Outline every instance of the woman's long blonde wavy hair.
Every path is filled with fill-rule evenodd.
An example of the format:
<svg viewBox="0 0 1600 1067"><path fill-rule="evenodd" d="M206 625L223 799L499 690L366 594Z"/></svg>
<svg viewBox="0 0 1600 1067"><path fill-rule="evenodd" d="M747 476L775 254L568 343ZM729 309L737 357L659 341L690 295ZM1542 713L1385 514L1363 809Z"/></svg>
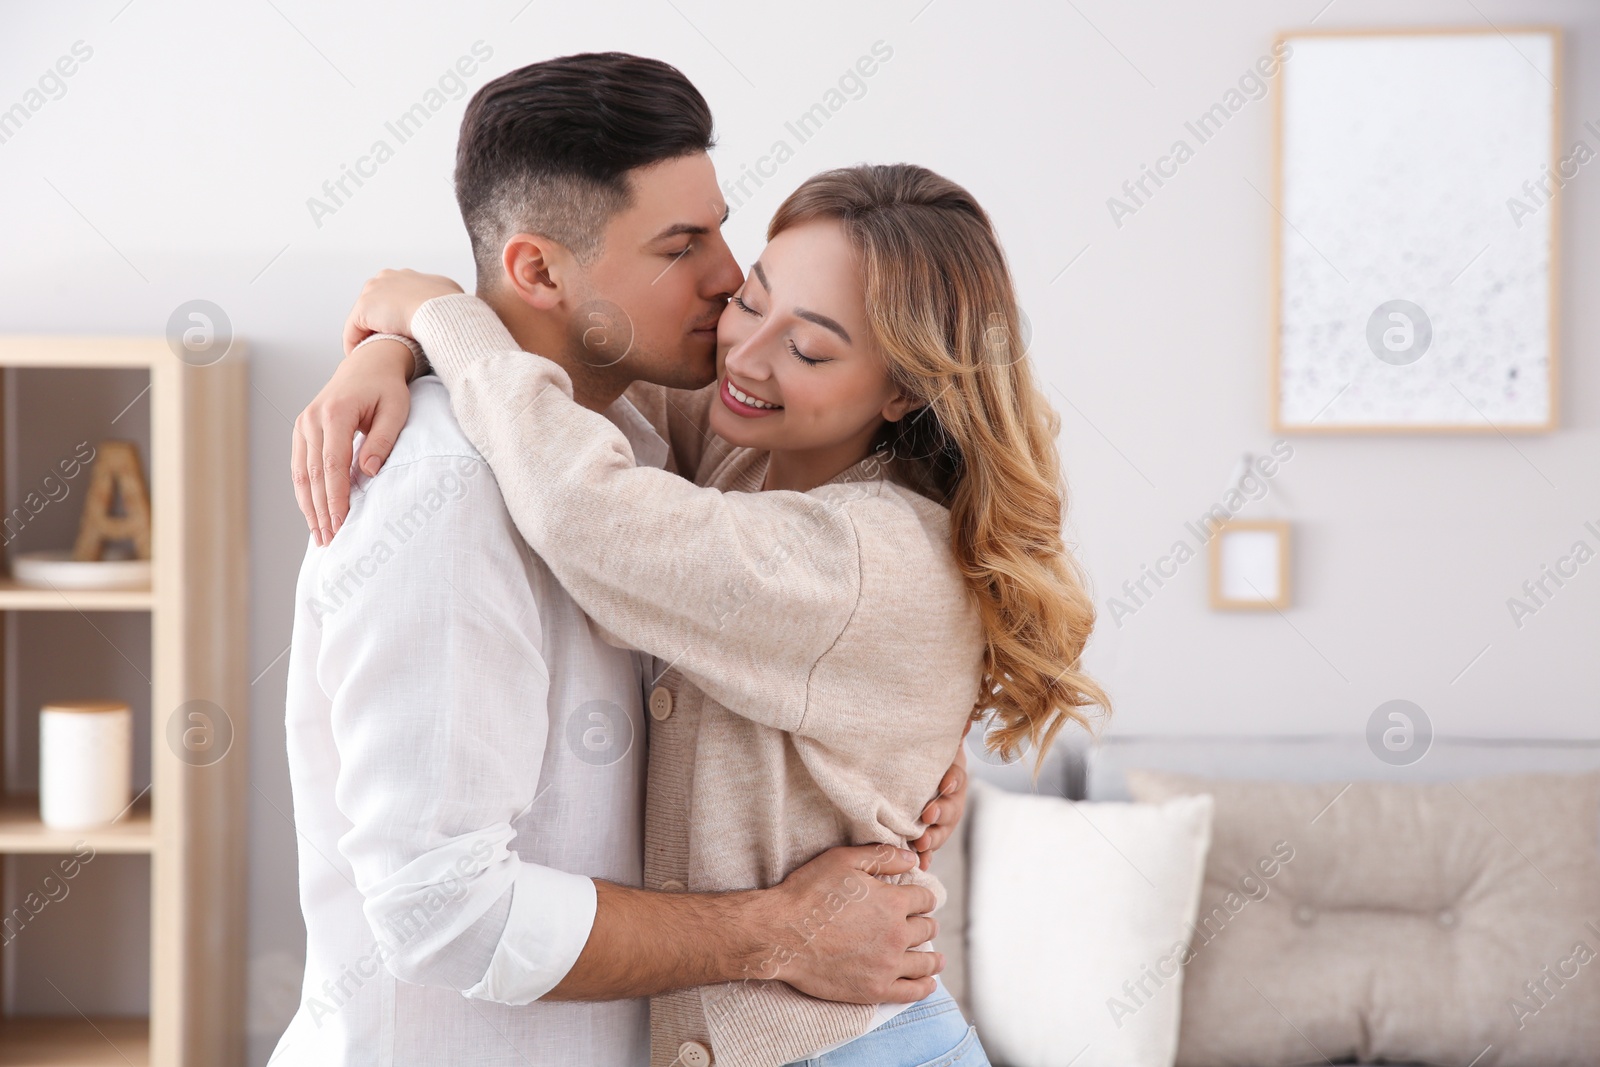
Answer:
<svg viewBox="0 0 1600 1067"><path fill-rule="evenodd" d="M1035 382L1010 272L988 215L964 188L919 165L862 165L828 171L810 178L785 200L769 225L768 240L792 226L819 219L838 220L855 248L864 282L867 317L897 389L925 406L885 428L885 442L926 493L950 507L954 553L979 607L986 640L982 685L974 719L992 713L984 739L990 751L1009 761L1033 746L1037 770L1057 733L1071 720L1093 732L1096 724L1084 708L1110 709L1109 698L1079 662L1096 618L1081 566L1063 542L1064 491L1055 444L1060 421Z"/></svg>

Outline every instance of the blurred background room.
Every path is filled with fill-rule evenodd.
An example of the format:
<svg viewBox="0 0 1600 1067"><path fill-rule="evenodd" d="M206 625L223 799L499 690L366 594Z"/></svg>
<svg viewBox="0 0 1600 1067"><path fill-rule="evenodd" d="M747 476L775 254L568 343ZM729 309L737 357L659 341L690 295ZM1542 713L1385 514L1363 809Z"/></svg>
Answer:
<svg viewBox="0 0 1600 1067"><path fill-rule="evenodd" d="M296 576L308 538L287 477L291 423L341 359L341 324L364 279L383 267L410 267L470 282L474 266L451 189L456 132L469 96L497 74L555 55L615 49L664 59L683 70L712 104L729 245L747 265L783 196L815 171L865 161L922 163L966 186L992 213L1019 289L1029 349L1059 414L1072 537L1090 577L1099 620L1086 661L1116 702L1102 738L1066 737L1037 781L968 740L978 788L944 871L955 889L939 944L995 1063L1024 1067L1402 1062L1521 1067L1600 1061L1600 655L1600 301L1600 7L1590 0L1115 0L736 4L707 0L482 3L130 0L50 4L0 1L0 450L5 512L0 760L0 1063L261 1067L300 1001L305 948L284 731L285 673ZM1198 791L1214 796L1204 828L1129 814ZM1048 871L1020 872L1008 839L1057 857Z"/></svg>

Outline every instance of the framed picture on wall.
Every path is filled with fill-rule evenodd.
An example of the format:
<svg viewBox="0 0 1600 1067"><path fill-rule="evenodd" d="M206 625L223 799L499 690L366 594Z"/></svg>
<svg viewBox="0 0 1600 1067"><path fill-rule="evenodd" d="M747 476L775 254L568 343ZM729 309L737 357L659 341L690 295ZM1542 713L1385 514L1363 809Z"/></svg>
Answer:
<svg viewBox="0 0 1600 1067"><path fill-rule="evenodd" d="M1290 606L1290 524L1285 520L1231 520L1218 526L1210 541L1210 598L1212 607L1221 610L1281 609Z"/></svg>
<svg viewBox="0 0 1600 1067"><path fill-rule="evenodd" d="M1280 36L1286 51L1277 100L1271 420L1274 430L1305 432L1537 432L1557 425L1556 271L1559 191L1600 147L1600 128L1585 128L1588 149L1562 156L1557 142L1561 37L1555 28L1294 32Z"/></svg>

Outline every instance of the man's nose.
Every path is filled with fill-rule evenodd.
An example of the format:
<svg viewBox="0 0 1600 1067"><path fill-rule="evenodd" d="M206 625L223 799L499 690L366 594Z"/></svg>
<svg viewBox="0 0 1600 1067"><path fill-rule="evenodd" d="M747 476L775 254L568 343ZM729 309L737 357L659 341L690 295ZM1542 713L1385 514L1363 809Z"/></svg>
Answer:
<svg viewBox="0 0 1600 1067"><path fill-rule="evenodd" d="M706 280L713 291L714 298L725 301L743 285L744 281L743 273L731 251L719 235L715 263Z"/></svg>

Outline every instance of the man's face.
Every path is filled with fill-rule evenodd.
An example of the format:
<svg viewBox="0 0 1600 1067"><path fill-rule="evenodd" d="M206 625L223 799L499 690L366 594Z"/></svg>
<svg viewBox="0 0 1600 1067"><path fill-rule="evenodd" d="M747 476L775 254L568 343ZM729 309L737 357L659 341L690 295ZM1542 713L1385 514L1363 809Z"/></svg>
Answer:
<svg viewBox="0 0 1600 1067"><path fill-rule="evenodd" d="M708 154L697 154L637 169L629 174L634 203L612 219L606 228L601 257L585 270L583 291L577 295L571 319L575 352L594 367L612 367L629 382L642 380L674 388L700 388L716 377L716 328L727 299L743 282L743 275L719 230L728 213Z"/></svg>

